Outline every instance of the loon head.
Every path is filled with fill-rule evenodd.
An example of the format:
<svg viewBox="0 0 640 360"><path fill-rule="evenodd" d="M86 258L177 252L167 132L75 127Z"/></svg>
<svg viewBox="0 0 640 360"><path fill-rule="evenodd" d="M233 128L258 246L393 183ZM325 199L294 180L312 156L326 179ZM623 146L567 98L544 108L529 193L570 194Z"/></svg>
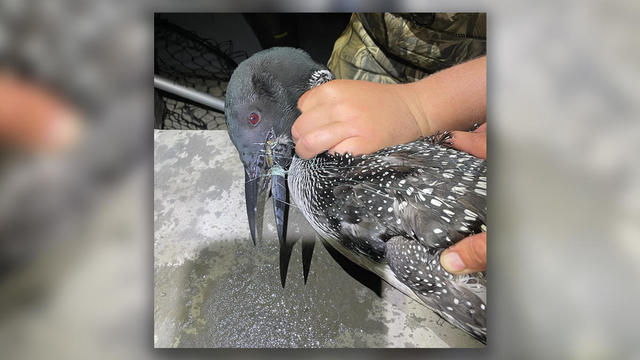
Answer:
<svg viewBox="0 0 640 360"><path fill-rule="evenodd" d="M286 243L286 235L288 208L288 190L286 180L286 174L294 154L294 145L291 139L291 127L300 114L297 105L298 97L311 88L334 78L326 67L313 61L309 55L301 49L277 47L259 52L240 63L230 78L227 89L225 108L225 115L230 137L239 154L245 170L245 192L246 206L251 235L254 245L261 232L261 221L264 201L268 192L272 194L278 235L280 246L280 263L281 281L284 286L291 249Z"/></svg>

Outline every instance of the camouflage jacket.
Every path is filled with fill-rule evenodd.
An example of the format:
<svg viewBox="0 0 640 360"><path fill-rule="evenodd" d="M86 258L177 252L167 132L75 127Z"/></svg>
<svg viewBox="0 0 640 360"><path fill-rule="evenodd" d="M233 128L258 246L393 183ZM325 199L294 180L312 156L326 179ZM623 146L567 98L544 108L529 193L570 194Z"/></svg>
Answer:
<svg viewBox="0 0 640 360"><path fill-rule="evenodd" d="M328 66L333 71L337 78L366 80L384 83L403 83L417 81L432 73L486 54L486 13L432 13L410 14L375 13L360 14L354 13L347 28L336 41Z"/></svg>

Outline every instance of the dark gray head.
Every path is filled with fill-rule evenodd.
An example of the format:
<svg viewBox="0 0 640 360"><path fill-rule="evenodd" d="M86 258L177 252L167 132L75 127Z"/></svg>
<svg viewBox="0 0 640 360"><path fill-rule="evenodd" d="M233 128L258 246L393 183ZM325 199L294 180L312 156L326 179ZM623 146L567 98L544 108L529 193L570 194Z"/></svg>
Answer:
<svg viewBox="0 0 640 360"><path fill-rule="evenodd" d="M253 243L260 234L256 226L256 218L261 219L263 202L269 188L272 194L281 249L281 276L283 287L291 247L286 246L286 229L288 194L285 172L288 168L295 149L291 141L291 127L300 113L297 107L298 98L310 88L334 78L326 67L313 61L307 53L299 49L278 47L259 52L242 62L233 73L227 88L225 112L229 135L239 153L245 169L245 192L247 211Z"/></svg>
<svg viewBox="0 0 640 360"><path fill-rule="evenodd" d="M307 53L300 49L281 47L276 47L259 52L242 62L233 73L227 88L225 111L226 119L231 139L240 153L255 153L257 149L256 144L264 141L268 132L272 129L276 136L283 135L290 136L290 130L295 120L300 114L296 106L298 98L311 87L310 82L319 71L329 73L326 67L313 61Z"/></svg>

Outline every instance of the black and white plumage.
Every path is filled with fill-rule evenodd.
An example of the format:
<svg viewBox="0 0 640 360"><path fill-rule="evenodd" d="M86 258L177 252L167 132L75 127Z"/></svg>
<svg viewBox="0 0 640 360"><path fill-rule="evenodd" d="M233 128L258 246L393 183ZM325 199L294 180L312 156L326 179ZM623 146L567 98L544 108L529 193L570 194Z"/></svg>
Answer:
<svg viewBox="0 0 640 360"><path fill-rule="evenodd" d="M486 343L486 279L483 273L458 276L446 272L440 265L439 257L443 250L465 237L486 230L486 161L445 146L447 135L425 139L384 149L369 155L357 156L323 153L308 161L293 155L293 145L290 139L290 127L300 113L295 106L300 95L308 89L333 78L327 69L315 63L303 52L296 49L276 48L258 53L241 64L232 77L227 94L227 117L231 137L241 154L250 181L266 177L273 179L271 189L275 204L286 204L287 193L282 194L283 182L286 175L291 198L319 234L328 244L359 265L375 273L401 291L436 311L447 320ZM253 195L247 195L247 208L251 226L255 226L251 219L257 212ZM259 130L253 123L243 124L257 110L265 122ZM254 152L247 156L248 138L261 145L253 147ZM281 254L287 262L290 249L283 249ZM258 189L259 185L247 185L248 192ZM281 234L280 227L286 225L276 217ZM262 192L269 186L262 181Z"/></svg>
<svg viewBox="0 0 640 360"><path fill-rule="evenodd" d="M486 296L484 274L454 276L440 267L439 256L444 249L465 237L486 229L486 169L484 161L462 152L433 143L430 138L411 143L387 148L370 155L356 157L324 154L310 160L293 159L289 173L289 185L291 196L317 232L335 248L343 253L350 254L351 259L378 274L395 287L418 298L451 322L483 340L486 333Z"/></svg>

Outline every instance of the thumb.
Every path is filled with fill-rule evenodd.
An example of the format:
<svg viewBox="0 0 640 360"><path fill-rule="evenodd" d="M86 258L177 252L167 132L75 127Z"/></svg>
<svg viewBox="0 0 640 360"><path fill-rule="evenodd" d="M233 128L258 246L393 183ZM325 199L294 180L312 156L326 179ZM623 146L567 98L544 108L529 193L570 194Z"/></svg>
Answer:
<svg viewBox="0 0 640 360"><path fill-rule="evenodd" d="M486 232L473 235L466 238L453 245L442 253L440 260L443 267L448 271L455 274L466 274L474 272L486 270Z"/></svg>
<svg viewBox="0 0 640 360"><path fill-rule="evenodd" d="M452 147L458 150L466 152L479 158L486 159L486 123L473 132L456 131L452 132Z"/></svg>

